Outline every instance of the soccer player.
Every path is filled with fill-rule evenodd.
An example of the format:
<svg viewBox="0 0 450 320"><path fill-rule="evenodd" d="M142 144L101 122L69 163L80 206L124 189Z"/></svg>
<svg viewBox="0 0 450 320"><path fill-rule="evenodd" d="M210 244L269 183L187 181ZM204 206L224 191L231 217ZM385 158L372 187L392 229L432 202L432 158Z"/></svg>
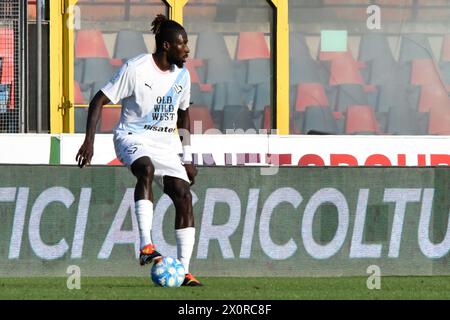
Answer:
<svg viewBox="0 0 450 320"><path fill-rule="evenodd" d="M118 159L128 167L137 180L134 193L135 209L139 228L140 242L140 264L144 265L160 259L161 255L152 243L151 232L153 216L153 201L152 182L155 176L162 177L164 191L172 200L176 208L175 231L178 257L185 267L186 274L183 286L199 286L203 285L189 272L189 265L195 241L194 220L190 188L198 172L192 163L189 134L190 74L184 66L189 53L187 33L179 23L158 14L152 23L152 31L155 35L156 51L152 54L143 54L127 61L118 72L94 97L89 105L85 139L76 156L79 168L89 164L93 156L94 133L104 104L122 102L120 121L114 130L113 141ZM183 149L183 155L180 160L177 150Z"/></svg>

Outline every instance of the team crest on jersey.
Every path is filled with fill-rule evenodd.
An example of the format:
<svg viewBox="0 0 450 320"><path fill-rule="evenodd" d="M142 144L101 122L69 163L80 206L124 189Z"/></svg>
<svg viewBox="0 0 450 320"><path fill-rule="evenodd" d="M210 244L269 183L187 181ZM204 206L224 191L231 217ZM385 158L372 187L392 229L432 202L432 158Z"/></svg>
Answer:
<svg viewBox="0 0 450 320"><path fill-rule="evenodd" d="M183 88L181 85L177 84L176 83L173 87L173 88L177 94L180 94Z"/></svg>

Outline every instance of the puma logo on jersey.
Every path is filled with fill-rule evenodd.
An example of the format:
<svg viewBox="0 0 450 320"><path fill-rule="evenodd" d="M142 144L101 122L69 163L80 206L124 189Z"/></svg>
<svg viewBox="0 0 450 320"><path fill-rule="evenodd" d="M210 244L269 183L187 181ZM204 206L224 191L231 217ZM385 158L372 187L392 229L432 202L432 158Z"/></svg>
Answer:
<svg viewBox="0 0 450 320"><path fill-rule="evenodd" d="M183 88L181 85L175 84L173 87L176 93L179 94L180 94Z"/></svg>

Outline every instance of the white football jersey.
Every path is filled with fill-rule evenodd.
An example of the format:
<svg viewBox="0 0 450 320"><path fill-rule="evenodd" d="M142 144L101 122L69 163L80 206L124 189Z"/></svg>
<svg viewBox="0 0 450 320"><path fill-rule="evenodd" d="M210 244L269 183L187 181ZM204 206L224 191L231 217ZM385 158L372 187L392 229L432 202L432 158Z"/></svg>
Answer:
<svg viewBox="0 0 450 320"><path fill-rule="evenodd" d="M101 90L109 99L112 103L116 104L122 99L122 107L120 120L114 131L116 133L151 133L153 132L173 134L176 130L177 126L177 113L178 109L185 110L189 107L190 95L190 75L186 67L181 69L174 65L167 71L161 71L154 61L152 54L143 54L127 61L109 82Z"/></svg>

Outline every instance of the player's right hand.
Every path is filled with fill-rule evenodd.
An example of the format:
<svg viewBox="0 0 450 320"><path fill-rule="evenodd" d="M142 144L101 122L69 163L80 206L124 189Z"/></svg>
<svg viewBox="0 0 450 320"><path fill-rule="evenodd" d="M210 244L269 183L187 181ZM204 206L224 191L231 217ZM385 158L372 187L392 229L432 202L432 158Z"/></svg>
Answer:
<svg viewBox="0 0 450 320"><path fill-rule="evenodd" d="M76 160L78 164L79 167L82 168L86 165L89 165L93 156L93 142L90 140L85 140L83 144L80 148L76 156Z"/></svg>

